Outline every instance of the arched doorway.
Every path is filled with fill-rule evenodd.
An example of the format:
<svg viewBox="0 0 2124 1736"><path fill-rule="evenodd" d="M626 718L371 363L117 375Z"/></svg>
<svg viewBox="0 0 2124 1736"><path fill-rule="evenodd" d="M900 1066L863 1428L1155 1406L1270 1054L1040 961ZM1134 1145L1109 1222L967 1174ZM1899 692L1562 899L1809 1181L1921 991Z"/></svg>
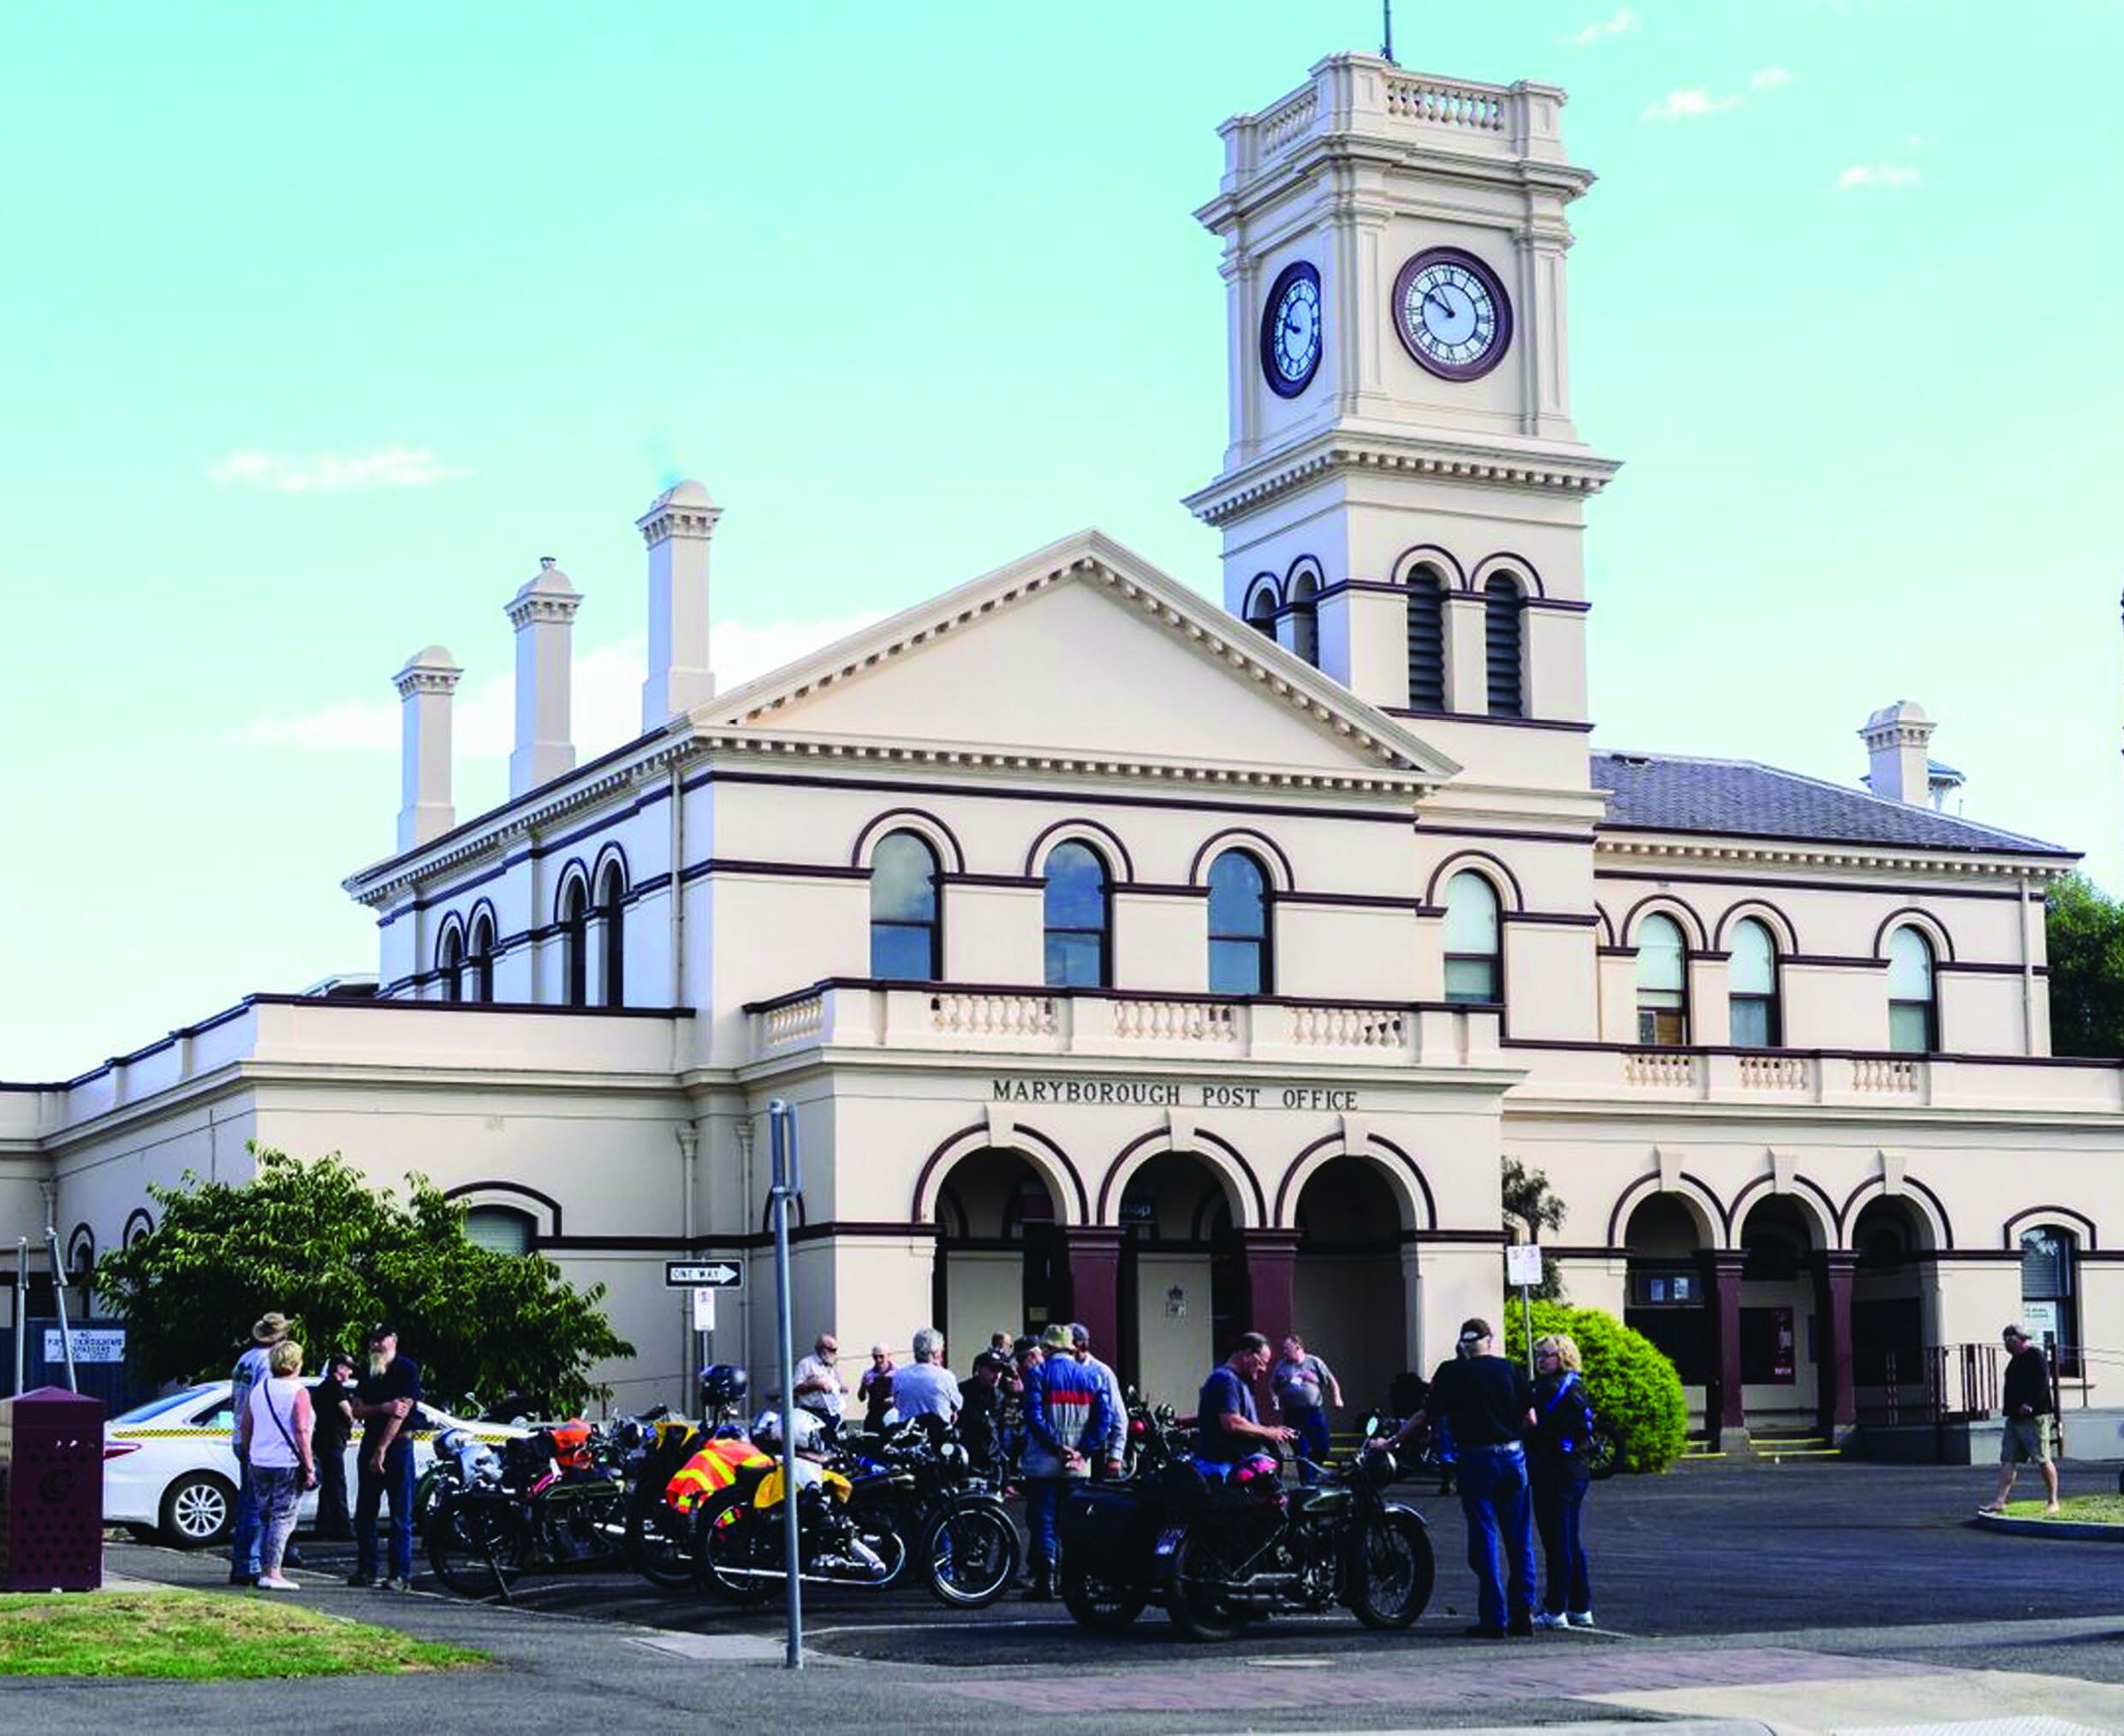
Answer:
<svg viewBox="0 0 2124 1736"><path fill-rule="evenodd" d="M1812 1432L1819 1415L1821 1394L1814 1259L1818 1250L1813 1220L1790 1195L1770 1194L1757 1201L1742 1221L1740 1240L1745 1257L1740 1274L1740 1369L1744 1406L1751 1431Z"/></svg>
<svg viewBox="0 0 2124 1736"><path fill-rule="evenodd" d="M1294 1283L1294 1323L1312 1352L1324 1358L1337 1373L1350 1412L1333 1422L1343 1427L1371 1408L1383 1406L1395 1376L1413 1366L1407 1290L1402 1263L1404 1211L1393 1187L1377 1163L1344 1155L1330 1159L1309 1176L1296 1201L1295 1218L1299 1234Z"/></svg>
<svg viewBox="0 0 2124 1736"><path fill-rule="evenodd" d="M1209 1370L1239 1332L1250 1329L1246 1256L1224 1179L1210 1163L1193 1154L1173 1152L1151 1156L1130 1175L1118 1202L1121 1241L1118 1289L1118 1372L1156 1402L1169 1402L1187 1412Z"/></svg>
<svg viewBox="0 0 2124 1736"><path fill-rule="evenodd" d="M1712 1245L1707 1228L1690 1204L1677 1193L1654 1192L1639 1203L1629 1216L1623 1235L1627 1263L1625 1323L1647 1338L1675 1363L1691 1412L1700 1424L1705 1417L1707 1397L1716 1377L1717 1340L1703 1257Z"/></svg>
<svg viewBox="0 0 2124 1736"><path fill-rule="evenodd" d="M1856 1258L1853 1271L1851 1328L1854 1394L1859 1419L1892 1423L1920 1417L1927 1385L1926 1347L1937 1341L1935 1266L1922 1257L1933 1247L1931 1229L1923 1214L1907 1199L1883 1195L1868 1201L1853 1221L1850 1239Z"/></svg>
<svg viewBox="0 0 2124 1736"><path fill-rule="evenodd" d="M1067 1316L1068 1269L1056 1203L1040 1174L1020 1153L986 1148L968 1154L953 1165L938 1188L936 1213L939 1234L933 1278L933 1317L946 1333L947 1353L961 1370L995 1331L1033 1332ZM873 1334L889 1338L912 1325Z"/></svg>

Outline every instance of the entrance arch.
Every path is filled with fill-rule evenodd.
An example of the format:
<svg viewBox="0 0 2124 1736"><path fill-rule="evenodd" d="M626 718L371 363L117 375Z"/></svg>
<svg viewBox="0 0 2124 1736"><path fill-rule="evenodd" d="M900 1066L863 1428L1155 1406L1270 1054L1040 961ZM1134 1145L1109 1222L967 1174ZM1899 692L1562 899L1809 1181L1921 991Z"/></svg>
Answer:
<svg viewBox="0 0 2124 1736"><path fill-rule="evenodd" d="M968 1151L945 1170L934 1188L934 1221L939 1232L932 1283L933 1317L945 1332L948 1353L963 1368L998 1329L1019 1334L1067 1317L1068 1267L1062 1224L1064 1205L1041 1170L1019 1151L991 1147Z"/></svg>
<svg viewBox="0 0 2124 1736"><path fill-rule="evenodd" d="M1707 1257L1716 1246L1716 1233L1703 1208L1691 1195L1655 1191L1644 1196L1630 1212L1621 1237L1627 1257L1625 1323L1647 1338L1674 1362L1692 1412L1700 1422L1715 1412L1719 1347Z"/></svg>
<svg viewBox="0 0 2124 1736"><path fill-rule="evenodd" d="M1852 1279L1851 1332L1855 1401L1860 1418L1890 1423L1920 1415L1927 1383L1926 1347L1938 1341L1937 1264L1924 1257L1938 1250L1928 1216L1907 1197L1880 1194L1863 1204L1851 1223L1850 1243L1855 1259Z"/></svg>
<svg viewBox="0 0 2124 1736"><path fill-rule="evenodd" d="M1743 1406L1751 1430L1812 1432L1821 1412L1824 1386L1818 1353L1831 1343L1829 1320L1818 1317L1817 1256L1825 1252L1817 1217L1792 1194L1770 1193L1751 1204L1740 1222L1740 1370Z"/></svg>
<svg viewBox="0 0 2124 1736"><path fill-rule="evenodd" d="M1132 1168L1112 1202L1121 1236L1118 1278L1117 1370L1151 1399L1191 1411L1201 1382L1237 1333L1249 1329L1251 1297L1242 1230L1246 1214L1223 1167L1191 1151L1164 1151L1147 1156Z"/></svg>
<svg viewBox="0 0 2124 1736"><path fill-rule="evenodd" d="M1339 1154L1313 1169L1301 1187L1294 1207L1297 1240L1293 1312L1295 1331L1337 1372L1350 1412L1336 1421L1346 1424L1370 1406L1383 1406L1395 1376L1414 1365L1404 1254L1414 1251L1401 1233L1416 1227L1407 1222L1407 1202L1381 1165L1365 1158Z"/></svg>

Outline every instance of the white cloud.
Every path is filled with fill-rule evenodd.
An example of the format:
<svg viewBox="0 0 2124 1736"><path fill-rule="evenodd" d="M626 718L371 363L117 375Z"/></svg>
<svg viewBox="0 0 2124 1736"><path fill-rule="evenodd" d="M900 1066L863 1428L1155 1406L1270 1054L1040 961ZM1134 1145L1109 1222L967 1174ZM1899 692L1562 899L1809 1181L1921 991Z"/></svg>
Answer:
<svg viewBox="0 0 2124 1736"><path fill-rule="evenodd" d="M1911 166L1885 163L1853 165L1847 168L1837 176L1835 185L1839 190L1862 187L1892 187L1918 183L1921 178L1919 170Z"/></svg>
<svg viewBox="0 0 2124 1736"><path fill-rule="evenodd" d="M368 455L351 456L328 454L295 457L253 449L239 449L205 467L206 476L219 486L258 487L281 493L336 493L370 488L418 488L430 486L465 473L438 461L429 449L390 446Z"/></svg>
<svg viewBox="0 0 2124 1736"><path fill-rule="evenodd" d="M1643 119L1669 121L1701 117L1739 105L1742 99L1738 94L1713 98L1701 86L1675 89L1644 110Z"/></svg>
<svg viewBox="0 0 2124 1736"><path fill-rule="evenodd" d="M1751 89L1760 92L1788 86L1794 81L1794 75L1784 68L1772 66L1761 68L1752 74L1748 81Z"/></svg>
<svg viewBox="0 0 2124 1736"><path fill-rule="evenodd" d="M1570 39L1573 45L1583 46L1638 30L1640 27L1639 17L1627 8L1621 8L1606 21L1589 24Z"/></svg>

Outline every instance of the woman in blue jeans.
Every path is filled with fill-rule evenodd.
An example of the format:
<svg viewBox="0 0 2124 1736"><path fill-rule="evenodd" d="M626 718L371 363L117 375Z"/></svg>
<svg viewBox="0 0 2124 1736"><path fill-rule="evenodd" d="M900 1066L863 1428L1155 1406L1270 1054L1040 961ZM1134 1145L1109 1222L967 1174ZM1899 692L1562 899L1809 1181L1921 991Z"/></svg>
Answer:
<svg viewBox="0 0 2124 1736"><path fill-rule="evenodd" d="M1582 1507L1589 1486L1592 1407L1583 1380L1580 1349L1568 1335L1553 1335L1536 1343L1535 1425L1526 1439L1527 1459L1536 1522L1547 1564L1544 1608L1535 1615L1535 1626L1550 1629L1593 1626L1589 1578L1580 1528Z"/></svg>

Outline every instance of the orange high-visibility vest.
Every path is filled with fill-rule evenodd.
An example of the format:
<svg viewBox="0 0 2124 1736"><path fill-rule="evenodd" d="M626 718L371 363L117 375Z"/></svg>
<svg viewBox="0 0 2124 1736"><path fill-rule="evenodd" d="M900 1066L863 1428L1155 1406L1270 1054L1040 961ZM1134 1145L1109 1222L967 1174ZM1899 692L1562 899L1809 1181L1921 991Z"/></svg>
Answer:
<svg viewBox="0 0 2124 1736"><path fill-rule="evenodd" d="M709 1496L732 1486L740 1471L770 1466L773 1462L748 1440L741 1438L713 1438L700 1450L692 1456L665 1487L665 1502L681 1512L688 1512Z"/></svg>

